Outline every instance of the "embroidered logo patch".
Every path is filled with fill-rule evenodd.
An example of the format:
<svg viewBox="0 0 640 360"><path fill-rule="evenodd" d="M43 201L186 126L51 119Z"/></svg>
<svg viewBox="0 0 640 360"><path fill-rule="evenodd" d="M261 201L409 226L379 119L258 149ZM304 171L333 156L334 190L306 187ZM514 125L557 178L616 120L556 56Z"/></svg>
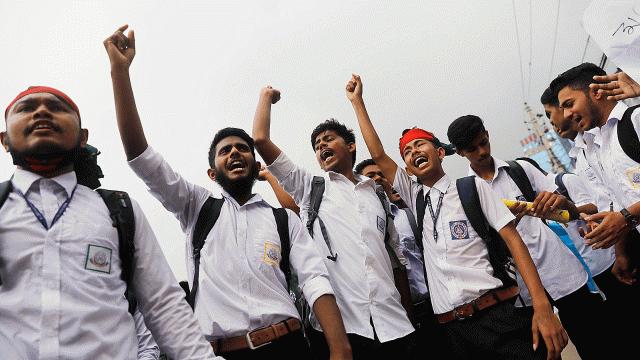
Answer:
<svg viewBox="0 0 640 360"><path fill-rule="evenodd" d="M631 186L635 189L640 189L640 167L634 167L626 170L626 174L629 182Z"/></svg>
<svg viewBox="0 0 640 360"><path fill-rule="evenodd" d="M453 221L449 222L450 229L452 237L452 240L456 240L469 239L469 235L467 221L465 220L461 220L463 221Z"/></svg>
<svg viewBox="0 0 640 360"><path fill-rule="evenodd" d="M281 250L280 246L269 242L265 242L264 247L264 252L262 261L268 265L274 266L278 266L280 261L281 254Z"/></svg>
<svg viewBox="0 0 640 360"><path fill-rule="evenodd" d="M111 267L112 254L112 250L108 248L100 246L94 245L88 245L87 254L85 262L85 269L100 272L106 273L110 273Z"/></svg>
<svg viewBox="0 0 640 360"><path fill-rule="evenodd" d="M377 217L377 226L379 231L383 233L384 233L385 229L385 227L386 223L384 219L378 216Z"/></svg>

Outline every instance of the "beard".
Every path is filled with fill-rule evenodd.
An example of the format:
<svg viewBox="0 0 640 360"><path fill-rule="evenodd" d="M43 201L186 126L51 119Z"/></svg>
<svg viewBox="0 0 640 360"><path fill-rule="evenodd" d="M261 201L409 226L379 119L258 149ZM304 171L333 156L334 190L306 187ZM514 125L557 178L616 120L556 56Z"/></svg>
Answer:
<svg viewBox="0 0 640 360"><path fill-rule="evenodd" d="M13 164L31 172L42 174L54 173L63 168L74 163L78 158L81 152L81 136L79 136L74 147L70 149L65 149L58 145L47 144L23 151L16 150L12 145L9 138L6 139L10 154L13 160Z"/></svg>
<svg viewBox="0 0 640 360"><path fill-rule="evenodd" d="M250 172L247 176L233 180L226 176L226 174L223 170L216 168L216 172L215 181L227 192L234 198L244 195L248 193L251 193L253 185L256 180L258 176L259 170L257 163L254 161L250 166Z"/></svg>
<svg viewBox="0 0 640 360"><path fill-rule="evenodd" d="M585 97L587 100L589 117L588 128L587 130L591 129L595 127L598 127L602 119L602 113L600 110L594 103L590 96Z"/></svg>

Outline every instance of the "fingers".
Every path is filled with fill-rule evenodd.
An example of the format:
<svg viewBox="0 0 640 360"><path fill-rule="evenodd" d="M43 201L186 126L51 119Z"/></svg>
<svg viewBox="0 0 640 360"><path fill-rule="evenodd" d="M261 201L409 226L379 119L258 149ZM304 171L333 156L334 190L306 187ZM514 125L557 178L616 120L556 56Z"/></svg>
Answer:
<svg viewBox="0 0 640 360"><path fill-rule="evenodd" d="M539 332L537 324L532 324L532 328L533 344L533 349L534 351L538 348L539 344Z"/></svg>
<svg viewBox="0 0 640 360"><path fill-rule="evenodd" d="M128 35L129 48L136 50L135 49L135 35L134 30L129 30Z"/></svg>
<svg viewBox="0 0 640 360"><path fill-rule="evenodd" d="M550 201L554 195L549 192L543 192L538 195L534 201L532 211L535 216L543 216L548 210L551 205Z"/></svg>
<svg viewBox="0 0 640 360"><path fill-rule="evenodd" d="M122 32L123 32L128 28L128 24L123 24L125 25L120 26L117 31Z"/></svg>
<svg viewBox="0 0 640 360"><path fill-rule="evenodd" d="M617 81L610 81L612 82L602 83L593 83L588 86L592 89L603 90L612 90L620 87Z"/></svg>

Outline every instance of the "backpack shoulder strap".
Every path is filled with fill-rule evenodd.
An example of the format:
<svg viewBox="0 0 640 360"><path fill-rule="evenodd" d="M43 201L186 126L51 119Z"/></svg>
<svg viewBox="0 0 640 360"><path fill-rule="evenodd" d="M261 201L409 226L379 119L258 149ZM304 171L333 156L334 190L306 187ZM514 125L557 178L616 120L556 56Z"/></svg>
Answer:
<svg viewBox="0 0 640 360"><path fill-rule="evenodd" d="M420 239L421 237L421 233L419 233L418 228L416 221L412 212L409 208L402 208L401 210L405 212L410 226L415 239Z"/></svg>
<svg viewBox="0 0 640 360"><path fill-rule="evenodd" d="M556 176L554 180L555 183L558 187L557 191L558 193L571 201L573 201L570 196L567 189L563 179L566 174L567 173L561 173L557 175Z"/></svg>
<svg viewBox="0 0 640 360"><path fill-rule="evenodd" d="M333 253L328 233L322 219L319 218L319 210L323 197L325 189L325 179L320 176L314 176L312 182L312 186L310 194L310 201L308 210L306 227L312 238L314 236L313 225L316 219L318 220L324 240L326 244L330 254L327 258L333 261L337 261L337 253Z"/></svg>
<svg viewBox="0 0 640 360"><path fill-rule="evenodd" d="M131 200L127 193L123 191L101 189L97 189L98 194L101 196L109 211L113 226L116 227L119 241L119 255L122 269L121 278L126 284L125 296L129 304L129 312L133 315L136 309L137 305L133 289L133 277L135 266L135 260L134 256L135 250L135 245L134 241L135 233L135 218L132 205Z"/></svg>
<svg viewBox="0 0 640 360"><path fill-rule="evenodd" d="M426 208L425 197L423 188L421 188L418 193L416 199L416 221L418 237L416 237L416 244L422 253L424 251L423 236L424 219Z"/></svg>
<svg viewBox="0 0 640 360"><path fill-rule="evenodd" d="M387 251L393 268L397 268L403 266L394 250L391 246L390 241L391 233L390 235L389 228L390 224L394 221L394 217L391 211L390 204L389 200L382 186L376 185L375 187L375 191L380 201L385 213L385 219L384 242L385 248Z"/></svg>
<svg viewBox="0 0 640 360"><path fill-rule="evenodd" d="M507 161L509 166L506 169L507 173L516 184L520 190L527 201L532 202L535 200L536 194L525 171L520 164L516 161Z"/></svg>
<svg viewBox="0 0 640 360"><path fill-rule="evenodd" d="M1 183L0 184L0 208L1 208L8 197L13 188L11 180L8 180Z"/></svg>
<svg viewBox="0 0 640 360"><path fill-rule="evenodd" d="M631 116L635 109L637 109L640 105L636 105L627 109L619 122L618 121L617 132L618 140L623 150L627 156L636 162L640 164L640 140L631 120Z"/></svg>
<svg viewBox="0 0 640 360"><path fill-rule="evenodd" d="M209 197L201 207L195 227L192 239L192 244L194 264L194 276L192 284L192 288L189 294L188 301L193 310L195 306L195 300L199 284L199 276L200 252L205 242L207 236L215 224L219 217L224 200L212 197Z"/></svg>
<svg viewBox="0 0 640 360"><path fill-rule="evenodd" d="M284 273L288 288L290 288L291 276L291 271L289 257L291 244L290 243L290 236L288 222L288 214L284 208L272 208L276 223L281 245L281 251L280 270Z"/></svg>

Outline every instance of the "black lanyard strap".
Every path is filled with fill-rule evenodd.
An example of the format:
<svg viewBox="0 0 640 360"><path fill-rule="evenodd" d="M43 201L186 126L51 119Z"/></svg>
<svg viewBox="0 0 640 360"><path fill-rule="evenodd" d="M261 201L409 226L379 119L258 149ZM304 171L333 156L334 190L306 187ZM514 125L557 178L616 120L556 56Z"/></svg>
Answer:
<svg viewBox="0 0 640 360"><path fill-rule="evenodd" d="M71 194L61 205L53 218L50 227L47 223L45 217L37 208L20 190L16 189L18 193L25 201L37 219L43 226L47 230L54 226L56 222L60 219L66 210L70 203L74 195L77 188L77 184L73 189Z"/></svg>
<svg viewBox="0 0 640 360"><path fill-rule="evenodd" d="M430 215L432 219L433 225L433 233L434 241L437 242L438 238L437 223L440 213L443 199L445 194L444 192L441 192L438 201L436 209L435 214L434 213L430 196L430 192L431 190L428 191L426 197L426 202L429 209Z"/></svg>

